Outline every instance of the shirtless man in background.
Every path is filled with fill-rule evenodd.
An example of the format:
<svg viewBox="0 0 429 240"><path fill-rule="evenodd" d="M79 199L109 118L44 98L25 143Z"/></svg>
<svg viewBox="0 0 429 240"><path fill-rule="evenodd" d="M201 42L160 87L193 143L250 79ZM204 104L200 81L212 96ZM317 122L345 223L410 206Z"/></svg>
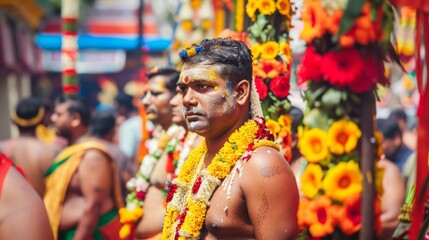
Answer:
<svg viewBox="0 0 429 240"><path fill-rule="evenodd" d="M104 145L95 141L83 141L83 136L87 134L90 117L89 109L83 102L76 98L63 98L56 100L55 111L51 117L58 134L66 138L70 145L58 154L53 165L48 169L46 183L46 193L44 200L55 239L66 239L83 240L94 238L101 239L117 239L120 227L117 211L123 205L117 173L114 168L114 163Z"/></svg>
<svg viewBox="0 0 429 240"><path fill-rule="evenodd" d="M44 174L52 163L55 155L55 154L59 149L55 144L49 145L44 143L36 137L36 128L42 121L46 111L41 100L36 98L31 97L22 99L17 103L16 111L11 114L11 121L18 127L19 133L19 137L0 142L0 151L1 151L12 160L15 165L21 168L33 187L39 195L42 198L45 190Z"/></svg>

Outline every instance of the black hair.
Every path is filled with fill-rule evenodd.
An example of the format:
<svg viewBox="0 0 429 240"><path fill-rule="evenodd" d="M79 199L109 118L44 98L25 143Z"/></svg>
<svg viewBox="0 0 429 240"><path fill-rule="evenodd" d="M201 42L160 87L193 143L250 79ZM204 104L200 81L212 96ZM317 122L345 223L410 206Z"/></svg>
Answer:
<svg viewBox="0 0 429 240"><path fill-rule="evenodd" d="M124 107L128 112L132 112L137 110L133 103L133 97L130 95L125 93L125 92L122 91L118 93L118 94L115 98L116 103L119 105Z"/></svg>
<svg viewBox="0 0 429 240"><path fill-rule="evenodd" d="M146 74L149 80L154 77L160 75L165 76L168 78L166 83L165 86L168 90L172 92L176 92L176 87L180 76L180 72L175 69L175 68L167 66L162 68L155 67L150 70Z"/></svg>
<svg viewBox="0 0 429 240"><path fill-rule="evenodd" d="M83 100L76 96L61 96L56 99L55 103L58 104L67 103L68 105L68 111L73 114L75 113L79 114L81 118L81 122L84 126L88 127L90 123L91 116L90 111L88 105L83 102Z"/></svg>
<svg viewBox="0 0 429 240"><path fill-rule="evenodd" d="M232 39L233 38L217 38L213 39L205 39L201 41L199 45L194 45L188 49L195 48L199 49L197 54L191 56L181 57L183 62L192 65L199 64L216 65L218 64L223 66L219 70L218 74L224 79L232 81L235 84L244 79L251 82L252 78L252 55L250 50L244 42ZM188 50L186 49L182 51Z"/></svg>
<svg viewBox="0 0 429 240"><path fill-rule="evenodd" d="M292 106L289 112L290 116L292 117L292 121L291 128L292 133L296 134L298 131L298 126L302 124L303 118L304 115L302 110L297 107L293 106Z"/></svg>
<svg viewBox="0 0 429 240"><path fill-rule="evenodd" d="M97 137L103 137L110 133L112 131L113 131L116 125L116 121L114 113L111 111L103 111L101 112L96 112L94 113L91 121L90 130L90 134Z"/></svg>
<svg viewBox="0 0 429 240"><path fill-rule="evenodd" d="M408 119L407 115L403 109L399 108L400 109L397 109L391 112L389 116L389 119L400 120L404 120L406 123Z"/></svg>
<svg viewBox="0 0 429 240"><path fill-rule="evenodd" d="M31 97L26 97L28 98L23 98L18 101L15 112L16 116L21 119L28 120L29 120L35 117L39 114L39 108L44 107L42 102L39 98ZM31 126L21 126L17 123L16 122L17 127L21 130L27 130L34 129L41 121Z"/></svg>
<svg viewBox="0 0 429 240"><path fill-rule="evenodd" d="M383 136L383 138L388 139L393 139L397 136L402 136L402 133L400 128L397 122L393 119L377 119L376 122L376 126L377 130L381 132Z"/></svg>
<svg viewBox="0 0 429 240"><path fill-rule="evenodd" d="M17 105L16 110L16 114L19 118L26 119L31 119L35 117L39 112L39 108L44 106L43 105L40 99L33 97L27 97L29 98L24 98L20 99Z"/></svg>

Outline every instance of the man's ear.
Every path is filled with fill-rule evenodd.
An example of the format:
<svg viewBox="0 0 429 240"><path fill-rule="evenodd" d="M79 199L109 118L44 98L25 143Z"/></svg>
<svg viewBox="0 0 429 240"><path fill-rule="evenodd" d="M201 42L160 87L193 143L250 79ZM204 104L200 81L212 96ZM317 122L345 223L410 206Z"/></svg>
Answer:
<svg viewBox="0 0 429 240"><path fill-rule="evenodd" d="M234 88L234 93L233 93L236 100L239 105L243 105L247 103L249 101L251 88L250 83L250 82L246 80L242 80L236 84Z"/></svg>
<svg viewBox="0 0 429 240"><path fill-rule="evenodd" d="M71 126L74 127L76 127L80 125L81 123L81 116L79 114L75 113L73 113L72 116Z"/></svg>

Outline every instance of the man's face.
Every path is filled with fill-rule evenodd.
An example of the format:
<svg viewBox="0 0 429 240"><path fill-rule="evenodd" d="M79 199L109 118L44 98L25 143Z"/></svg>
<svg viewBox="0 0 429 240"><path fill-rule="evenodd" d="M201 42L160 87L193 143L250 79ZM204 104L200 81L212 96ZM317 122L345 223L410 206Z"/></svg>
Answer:
<svg viewBox="0 0 429 240"><path fill-rule="evenodd" d="M179 92L170 100L170 104L172 108L172 122L177 124L183 126L186 124L184 116L182 100L183 96L183 94Z"/></svg>
<svg viewBox="0 0 429 240"><path fill-rule="evenodd" d="M396 153L399 148L401 144L401 140L397 138L399 138L400 137L395 137L392 139L384 138L382 144L383 153L386 155L386 158L392 160L392 159Z"/></svg>
<svg viewBox="0 0 429 240"><path fill-rule="evenodd" d="M178 83L178 87L183 95L183 111L185 115L185 119L189 130L197 133L205 137L213 137L220 136L231 128L236 120L234 112L236 105L234 98L232 83L221 78L216 72L216 66L210 65L197 65L191 66L184 64L180 78Z"/></svg>
<svg viewBox="0 0 429 240"><path fill-rule="evenodd" d="M60 103L55 106L54 112L51 117L51 121L52 121L55 128L56 132L59 136L62 136L68 139L71 135L72 127L72 122L73 118L71 114L68 110L68 104L66 103Z"/></svg>
<svg viewBox="0 0 429 240"><path fill-rule="evenodd" d="M165 84L168 79L167 76L159 75L154 77L149 80L145 94L142 101L145 106L146 113L148 119L158 123L162 120L167 119L171 119L171 115L172 109L169 103L170 99L173 97L173 93L165 87Z"/></svg>

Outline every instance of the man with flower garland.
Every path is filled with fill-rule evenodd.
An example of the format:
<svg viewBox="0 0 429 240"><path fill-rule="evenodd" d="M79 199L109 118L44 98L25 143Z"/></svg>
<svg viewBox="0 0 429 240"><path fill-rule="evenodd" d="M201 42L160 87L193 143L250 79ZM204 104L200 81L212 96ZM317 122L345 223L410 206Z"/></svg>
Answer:
<svg viewBox="0 0 429 240"><path fill-rule="evenodd" d="M298 192L294 175L284 157L280 154L271 134L267 129L262 114L256 90L252 81L252 58L249 48L242 42L230 39L217 38L203 41L198 45L194 45L180 53L183 65L178 87L183 95L184 114L189 130L195 132L204 137L204 140L196 149L192 150L170 188L167 198L167 208L162 235L162 239L245 239L294 239L298 230L297 216L298 202Z"/></svg>
<svg viewBox="0 0 429 240"><path fill-rule="evenodd" d="M144 157L138 171L134 177L127 183L127 187L130 192L126 199L126 207L119 210L119 212L123 226L120 233L120 237L124 239L130 236L140 239L147 239L152 238L156 239L156 235L159 234L162 228L162 220L155 217L160 211L159 206L163 212L162 205L150 204L146 207L146 197L150 197L150 202L154 198L161 202L164 197L163 193L159 191L148 191L153 184L150 181L153 171L163 155L169 142L175 139L180 139L186 132L184 128L173 124L172 119L173 110L169 103L176 93L176 84L179 78L179 73L176 69L169 67L158 68L156 67L149 70L147 87L142 101L145 106L147 119L154 123L154 128L149 139L145 142L148 152ZM134 233L134 225L140 221L139 225L144 225L144 229L140 229L136 232L136 236L132 236Z"/></svg>

